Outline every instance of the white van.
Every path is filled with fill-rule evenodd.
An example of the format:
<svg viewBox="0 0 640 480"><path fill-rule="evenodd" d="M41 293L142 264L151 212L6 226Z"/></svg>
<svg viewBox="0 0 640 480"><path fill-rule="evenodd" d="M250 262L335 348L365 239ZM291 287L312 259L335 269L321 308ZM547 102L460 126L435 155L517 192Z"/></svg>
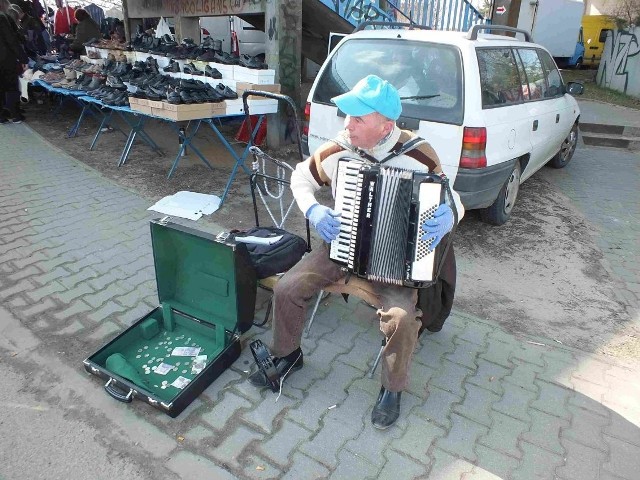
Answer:
<svg viewBox="0 0 640 480"><path fill-rule="evenodd" d="M312 152L342 129L344 116L329 99L348 91L359 80L369 74L376 74L396 86L402 99L403 114L397 122L401 128L411 130L429 141L439 156L444 171L461 198L466 209L480 209L484 222L499 225L507 221L516 199L520 183L548 162L558 169L570 162L577 143L579 110L576 100L568 93L581 94L583 86L573 82L565 86L554 61L546 49L529 41L528 32L502 26L476 25L468 33L439 31L391 23L394 28L367 30L365 24L341 41L323 64L311 88L305 110L308 120L306 131L307 149ZM479 35L480 31L491 29L525 35L525 41L502 35Z"/></svg>

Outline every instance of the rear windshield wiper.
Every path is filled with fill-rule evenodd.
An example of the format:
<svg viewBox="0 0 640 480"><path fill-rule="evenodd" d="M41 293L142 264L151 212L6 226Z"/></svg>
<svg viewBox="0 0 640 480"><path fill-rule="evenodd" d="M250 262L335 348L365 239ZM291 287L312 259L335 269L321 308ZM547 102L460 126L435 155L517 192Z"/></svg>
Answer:
<svg viewBox="0 0 640 480"><path fill-rule="evenodd" d="M418 100L429 99L434 98L440 96L440 94L432 94L434 95L414 96L404 97L400 97L401 100Z"/></svg>

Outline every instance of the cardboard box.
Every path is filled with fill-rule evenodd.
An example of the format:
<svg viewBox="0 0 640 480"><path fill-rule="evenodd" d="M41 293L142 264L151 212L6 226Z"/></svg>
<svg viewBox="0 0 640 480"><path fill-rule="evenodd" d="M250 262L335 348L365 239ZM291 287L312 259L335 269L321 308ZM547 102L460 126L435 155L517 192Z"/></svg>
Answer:
<svg viewBox="0 0 640 480"><path fill-rule="evenodd" d="M271 69L257 70L259 69L250 69L246 67L238 66L234 66L234 79L239 82L244 82L263 85L264 84L275 84L275 70Z"/></svg>
<svg viewBox="0 0 640 480"><path fill-rule="evenodd" d="M224 116L226 115L226 101L225 101L220 102L207 104L210 105L210 109L211 117Z"/></svg>
<svg viewBox="0 0 640 480"><path fill-rule="evenodd" d="M149 101L150 100L133 97L129 97L129 104L133 106L133 105L137 105L147 107L149 107Z"/></svg>
<svg viewBox="0 0 640 480"><path fill-rule="evenodd" d="M241 98L243 93L247 90L251 90L262 91L270 93L280 93L281 89L281 84L257 84L245 82L236 82L236 91L238 94L239 98ZM266 99L264 97L252 95L247 98L250 99Z"/></svg>
<svg viewBox="0 0 640 480"><path fill-rule="evenodd" d="M139 112L145 114L152 114L152 108L145 105L142 105L133 103L133 105L130 101L130 108L134 111Z"/></svg>
<svg viewBox="0 0 640 480"><path fill-rule="evenodd" d="M217 104L206 103L198 104L171 104L167 102L160 102L164 104L162 109L155 109L153 114L159 116L177 121L199 119L212 117L212 105L219 105ZM218 111L226 111L226 107L220 107Z"/></svg>
<svg viewBox="0 0 640 480"><path fill-rule="evenodd" d="M253 90L257 90L264 91L272 93L281 93L281 84L258 84L247 82L241 82L237 81L236 84L237 91Z"/></svg>
<svg viewBox="0 0 640 480"><path fill-rule="evenodd" d="M152 108L162 110L164 107L164 103L166 102L158 101L147 100L147 105Z"/></svg>

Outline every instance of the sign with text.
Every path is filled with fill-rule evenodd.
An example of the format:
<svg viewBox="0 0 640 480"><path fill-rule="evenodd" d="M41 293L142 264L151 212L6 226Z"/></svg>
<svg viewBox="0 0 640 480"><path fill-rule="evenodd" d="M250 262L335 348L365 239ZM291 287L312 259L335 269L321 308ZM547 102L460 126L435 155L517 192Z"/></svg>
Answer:
<svg viewBox="0 0 640 480"><path fill-rule="evenodd" d="M144 18L184 16L182 17L199 16L234 15L244 14L263 13L265 10L264 0L133 0L128 3L128 12L129 18Z"/></svg>

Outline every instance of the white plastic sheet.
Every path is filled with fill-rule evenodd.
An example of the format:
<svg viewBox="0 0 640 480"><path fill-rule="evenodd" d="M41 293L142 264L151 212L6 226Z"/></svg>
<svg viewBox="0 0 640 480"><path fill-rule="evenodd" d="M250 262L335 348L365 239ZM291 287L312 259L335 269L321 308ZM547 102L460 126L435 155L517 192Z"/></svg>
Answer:
<svg viewBox="0 0 640 480"><path fill-rule="evenodd" d="M155 38L161 38L163 35L168 34L173 38L168 22L163 18L165 17L161 17L156 28Z"/></svg>

